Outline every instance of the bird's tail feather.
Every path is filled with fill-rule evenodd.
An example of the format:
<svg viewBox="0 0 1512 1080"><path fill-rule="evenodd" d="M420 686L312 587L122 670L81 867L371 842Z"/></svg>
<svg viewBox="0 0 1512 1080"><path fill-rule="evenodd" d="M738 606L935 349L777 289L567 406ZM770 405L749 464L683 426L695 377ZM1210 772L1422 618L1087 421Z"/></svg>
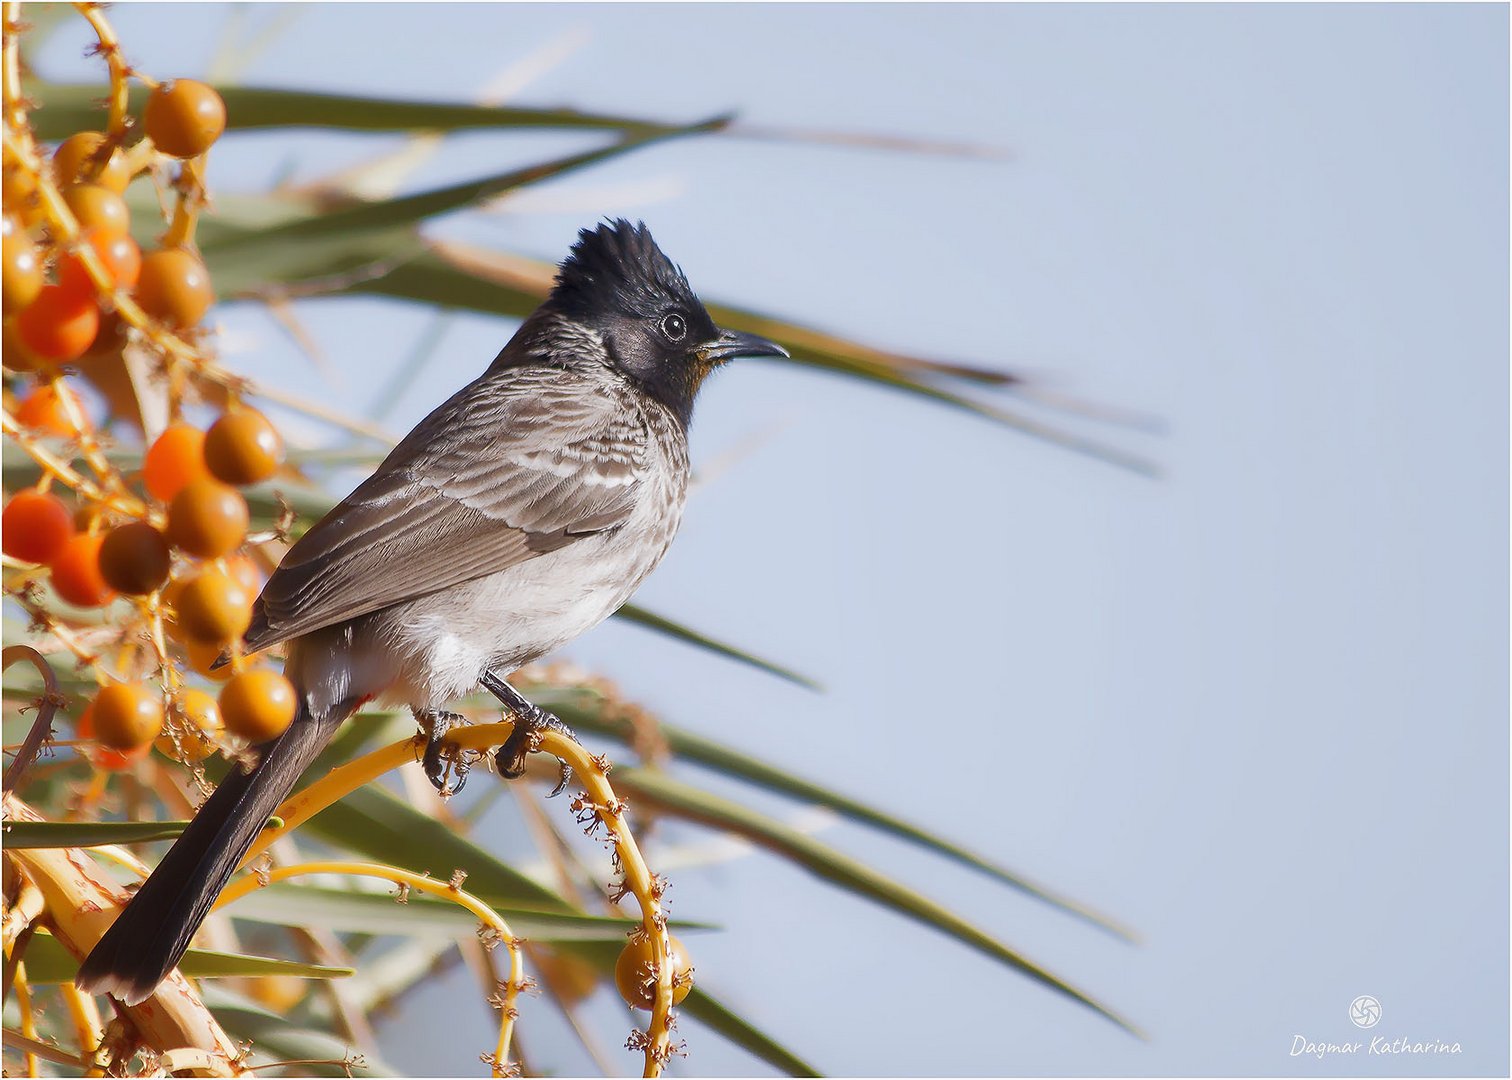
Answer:
<svg viewBox="0 0 1512 1080"><path fill-rule="evenodd" d="M214 902L270 816L352 710L354 703L342 703L318 718L308 711L301 698L300 713L281 737L257 747L261 758L249 773L233 767L83 963L75 981L85 992L110 994L131 1005L145 1000L179 961Z"/></svg>

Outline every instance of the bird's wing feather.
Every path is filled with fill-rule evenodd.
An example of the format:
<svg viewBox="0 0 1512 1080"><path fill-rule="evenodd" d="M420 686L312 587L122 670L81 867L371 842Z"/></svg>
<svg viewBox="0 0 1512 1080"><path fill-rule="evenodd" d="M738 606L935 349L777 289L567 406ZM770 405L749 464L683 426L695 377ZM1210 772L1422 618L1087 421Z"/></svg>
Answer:
<svg viewBox="0 0 1512 1080"><path fill-rule="evenodd" d="M292 547L258 598L245 644L253 651L394 604L496 572L622 523L631 511L651 453L643 420L606 381L557 370L519 368L488 375L465 388L418 425L371 476Z"/></svg>

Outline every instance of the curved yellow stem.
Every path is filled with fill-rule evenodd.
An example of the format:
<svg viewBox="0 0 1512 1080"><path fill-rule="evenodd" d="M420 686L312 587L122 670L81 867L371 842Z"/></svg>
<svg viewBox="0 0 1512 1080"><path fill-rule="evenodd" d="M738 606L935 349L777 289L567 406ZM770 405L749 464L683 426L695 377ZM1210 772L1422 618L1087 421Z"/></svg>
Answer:
<svg viewBox="0 0 1512 1080"><path fill-rule="evenodd" d="M124 867L138 876L144 878L150 874L151 869L133 854L118 845L102 845L89 849L93 854L104 857Z"/></svg>
<svg viewBox="0 0 1512 1080"><path fill-rule="evenodd" d="M666 916L659 901L664 888L647 866L624 816L625 802L617 796L608 780L608 762L588 752L581 744L555 731L543 731L539 750L565 760L585 786L587 798L575 800L574 807L591 832L600 824L608 828L617 863L627 886L641 907L642 927L652 946L653 968L657 976L652 1013L644 1048L644 1077L658 1077L671 1055L671 1015L675 970L670 960L671 950ZM485 749L504 742L513 728L509 722L452 729L447 740L467 749Z"/></svg>
<svg viewBox="0 0 1512 1080"><path fill-rule="evenodd" d="M19 130L27 128L27 118L21 88L19 56L19 47L21 27L20 20L21 4L15 0L7 0L3 6L4 35L3 50L3 72L0 76L0 96L3 96L4 120L6 124Z"/></svg>
<svg viewBox="0 0 1512 1080"><path fill-rule="evenodd" d="M244 868L281 837L291 832L305 821L353 791L407 762L415 760L419 744L415 738L394 743L365 755L333 770L320 780L287 799L274 814L282 822L264 829L239 865Z"/></svg>
<svg viewBox="0 0 1512 1080"><path fill-rule="evenodd" d="M93 997L86 995L71 982L60 984L60 990L79 1039L81 1058L94 1063L103 1039L103 1026L97 1005ZM106 1072L96 1064L92 1064L85 1076L92 1077L102 1077Z"/></svg>
<svg viewBox="0 0 1512 1080"><path fill-rule="evenodd" d="M320 861L273 869L264 874L254 874L242 878L225 889L211 910L216 910L268 884L293 877L314 874L337 874L378 878L457 903L478 917L507 949L510 956L510 973L495 1004L502 1012L499 1038L491 1062L493 1077L509 1076L508 1055L517 1012L516 1003L519 992L526 985L519 939L512 934L506 922L486 903L452 883L438 881L429 877L387 865L336 861Z"/></svg>
<svg viewBox="0 0 1512 1080"><path fill-rule="evenodd" d="M23 962L17 963L13 979L13 988L15 992L22 1034L27 1038L33 1040L37 1039L37 1031L32 997ZM28 1049L25 1055L26 1075L30 1077L39 1077L39 1072L37 1055Z"/></svg>
<svg viewBox="0 0 1512 1080"><path fill-rule="evenodd" d="M113 29L103 15L100 4L92 2L76 2L74 6L87 21L95 32L99 43L99 51L107 61L111 86L109 118L107 132L110 138L118 140L126 135L129 86L127 81L128 69L122 57L119 42Z"/></svg>
<svg viewBox="0 0 1512 1080"><path fill-rule="evenodd" d="M586 788L585 797L574 801L574 808L592 833L600 824L608 829L619 869L641 909L642 929L651 942L657 978L651 1020L643 1039L637 1040L645 1055L644 1076L658 1076L671 1054L671 1014L674 975L666 917L659 902L663 887L647 866L624 818L625 803L616 795L608 780L608 763L566 736L550 730L542 733L539 749L567 761ZM418 737L395 742L337 768L284 803L275 814L282 821L265 829L244 859L243 866L266 850L271 844L347 794L399 766L415 760L422 744ZM512 723L507 721L452 729L446 740L462 749L485 750L505 743L513 729Z"/></svg>

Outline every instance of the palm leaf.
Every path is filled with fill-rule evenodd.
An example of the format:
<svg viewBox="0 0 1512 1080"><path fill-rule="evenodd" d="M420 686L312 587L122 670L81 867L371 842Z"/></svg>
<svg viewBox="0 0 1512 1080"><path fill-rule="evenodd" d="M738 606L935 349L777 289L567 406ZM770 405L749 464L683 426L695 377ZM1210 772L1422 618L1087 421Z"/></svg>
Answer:
<svg viewBox="0 0 1512 1080"><path fill-rule="evenodd" d="M118 844L128 844L176 838L187 826L188 821L128 822L13 821L3 824L4 846L18 848L91 847Z"/></svg>
<svg viewBox="0 0 1512 1080"><path fill-rule="evenodd" d="M403 904L391 893L278 882L240 897L227 911L235 918L288 926L319 926L337 931L414 936L439 934L450 938L469 934L478 926L478 917L456 904L419 894L411 894ZM638 924L634 920L575 914L551 914L499 904L495 909L516 935L535 942L608 941L622 947L627 934ZM466 887L474 892L471 876Z"/></svg>
<svg viewBox="0 0 1512 1080"><path fill-rule="evenodd" d="M213 984L201 988L202 997L228 1032L240 1039L252 1041L255 1054L263 1061L337 1062L353 1060L353 1048L346 1040L269 1010L221 985ZM354 1074L360 1076L396 1077L402 1075L393 1066L364 1051L360 1063L353 1061ZM296 1075L337 1077L351 1075L340 1065L300 1064Z"/></svg>
<svg viewBox="0 0 1512 1080"><path fill-rule="evenodd" d="M458 184L386 200L357 204L325 213L317 209L282 223L254 230L237 230L234 217L222 215L219 229L207 230L200 241L201 252L222 294L237 295L319 279L345 279L371 269L380 274L423 253L425 244L416 227L426 220L494 198L506 192L614 158L662 139L716 130L728 121L722 117L683 127L629 136L609 145Z"/></svg>
<svg viewBox="0 0 1512 1080"><path fill-rule="evenodd" d="M615 613L617 617L675 639L707 650L815 691L823 690L820 684L806 676L693 630L679 623L634 604L625 604Z"/></svg>
<svg viewBox="0 0 1512 1080"><path fill-rule="evenodd" d="M529 878L467 838L457 834L441 822L420 811L381 786L371 785L350 794L310 819L301 829L325 841L384 863L447 880L457 869L467 872L467 890L492 905L547 914L575 914L571 905L560 896Z"/></svg>
<svg viewBox="0 0 1512 1080"><path fill-rule="evenodd" d="M354 972L350 968L310 964L272 958L194 949L190 949L185 954L178 968L184 975L195 978L257 977L279 975L324 979L349 977ZM71 981L78 972L79 962L63 944L49 934L36 934L28 946L25 955L27 978L36 984L57 984Z"/></svg>
<svg viewBox="0 0 1512 1080"><path fill-rule="evenodd" d="M228 132L274 128L329 128L352 132L456 131L489 129L611 131L634 137L654 137L678 133L683 125L624 116L586 112L568 108L539 108L414 101L297 90L220 84L216 88L226 105ZM101 84L71 84L40 81L27 83L27 92L45 104L31 118L39 139L59 140L77 131L100 128L104 114L100 104L108 89ZM139 116L149 91L139 84L133 84L130 111Z"/></svg>
<svg viewBox="0 0 1512 1080"><path fill-rule="evenodd" d="M619 768L614 773L619 790L630 793L632 804L647 805L668 813L740 835L787 858L824 879L944 933L1089 1008L1133 1034L1143 1036L1130 1021L943 906L811 836L756 811L679 781L663 772L642 768Z"/></svg>
<svg viewBox="0 0 1512 1080"><path fill-rule="evenodd" d="M1009 386L1021 381L1018 376L960 364L887 352L828 335L790 322L711 302L708 309L722 325L759 334L790 348L792 363L860 379L945 404L1051 443L1143 475L1158 476L1158 467L1147 459L1020 414L962 396L938 384L938 380ZM365 279L340 281L338 291L380 295L426 305L455 308L522 319L547 295L552 277L551 265L438 241L425 253Z"/></svg>
<svg viewBox="0 0 1512 1080"><path fill-rule="evenodd" d="M850 820L888 833L984 874L1128 941L1138 941L1134 932L1115 919L987 859L862 802L786 772L769 763L678 726L660 722L657 729L673 755L770 790L828 808ZM628 744L634 733L628 723L602 707L603 699L593 691L574 688L541 688L535 696L575 728L612 737Z"/></svg>

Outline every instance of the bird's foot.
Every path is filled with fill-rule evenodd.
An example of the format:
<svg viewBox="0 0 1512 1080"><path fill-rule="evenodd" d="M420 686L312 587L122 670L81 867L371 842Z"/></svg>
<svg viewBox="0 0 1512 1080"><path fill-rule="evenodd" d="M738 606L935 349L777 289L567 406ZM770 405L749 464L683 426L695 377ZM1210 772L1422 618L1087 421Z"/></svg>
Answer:
<svg viewBox="0 0 1512 1080"><path fill-rule="evenodd" d="M527 755L539 749L544 732L548 730L560 733L575 743L579 741L573 731L559 718L528 701L504 679L490 671L484 673L480 683L515 717L512 732L496 753L495 763L501 775L510 780L524 775ZM559 781L548 797L554 797L566 788L572 777L571 767L562 760Z"/></svg>
<svg viewBox="0 0 1512 1080"><path fill-rule="evenodd" d="M539 751L544 733L549 730L563 735L574 742L578 742L576 735L565 723L553 714L525 701L524 708L509 707L515 718L512 732L496 753L495 762L500 774L509 779L517 779L525 773L527 755ZM555 797L571 782L572 768L566 761L559 761L560 767L559 781L548 797Z"/></svg>
<svg viewBox="0 0 1512 1080"><path fill-rule="evenodd" d="M460 792L465 785L469 766L458 747L445 743L445 736L452 728L467 723L466 718L459 714L437 710L414 710L414 716L426 738L422 762L425 774L444 800Z"/></svg>

